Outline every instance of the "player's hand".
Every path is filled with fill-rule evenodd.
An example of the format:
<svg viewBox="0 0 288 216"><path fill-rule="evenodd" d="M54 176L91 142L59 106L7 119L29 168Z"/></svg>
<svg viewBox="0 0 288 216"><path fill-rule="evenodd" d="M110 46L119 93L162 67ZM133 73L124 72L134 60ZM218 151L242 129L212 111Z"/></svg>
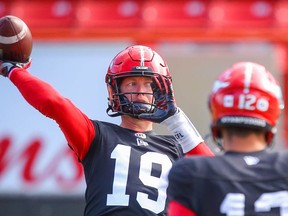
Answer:
<svg viewBox="0 0 288 216"><path fill-rule="evenodd" d="M22 68L26 69L30 67L32 60L30 57L27 62L23 63L18 62L6 61L0 60L0 75L1 75L5 77L7 77L11 71L15 68Z"/></svg>
<svg viewBox="0 0 288 216"><path fill-rule="evenodd" d="M178 109L176 105L176 101L174 96L174 92L172 83L172 79L161 75L156 75L152 77L152 81L151 86L152 88L156 106L155 111L152 113L144 113L139 115L139 118L148 120L156 123L160 123L163 121L176 113Z"/></svg>

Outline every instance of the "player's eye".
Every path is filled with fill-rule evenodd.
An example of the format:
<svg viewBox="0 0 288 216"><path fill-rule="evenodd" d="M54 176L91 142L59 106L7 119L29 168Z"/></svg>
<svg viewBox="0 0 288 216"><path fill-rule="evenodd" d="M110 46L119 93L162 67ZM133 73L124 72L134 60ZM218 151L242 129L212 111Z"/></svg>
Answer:
<svg viewBox="0 0 288 216"><path fill-rule="evenodd" d="M152 81L149 81L145 83L144 86L146 87L150 87L151 88Z"/></svg>
<svg viewBox="0 0 288 216"><path fill-rule="evenodd" d="M136 82L131 82L127 83L128 88L129 87L132 87L136 85Z"/></svg>

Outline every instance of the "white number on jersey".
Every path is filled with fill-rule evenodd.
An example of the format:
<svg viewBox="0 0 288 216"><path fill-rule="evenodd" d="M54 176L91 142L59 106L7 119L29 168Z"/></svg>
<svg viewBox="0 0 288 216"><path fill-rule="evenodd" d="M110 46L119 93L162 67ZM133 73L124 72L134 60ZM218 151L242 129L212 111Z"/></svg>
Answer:
<svg viewBox="0 0 288 216"><path fill-rule="evenodd" d="M167 179L167 175L172 166L172 162L170 160L168 156L160 153L152 152L148 152L143 154L140 159L139 178L145 186L156 188L158 191L158 196L156 201L152 200L148 198L148 194L141 192L137 192L137 200L141 207L152 211L157 214L163 211L165 207L166 198L167 198L166 192L168 185ZM112 194L107 194L107 205L118 206L128 206L130 196L127 194L125 194L127 183L129 168L130 160L131 148L132 147L118 144L113 151L110 158L115 159L115 170L113 184ZM153 163L161 165L162 169L161 174L159 178L151 175L152 167Z"/></svg>
<svg viewBox="0 0 288 216"><path fill-rule="evenodd" d="M281 191L277 192L263 193L256 201L254 204L254 208L255 212L267 212L271 211L271 208L280 208L280 216L288 216L288 191ZM245 198L244 194L238 193L228 193L225 197L220 207L220 212L225 214L228 216L244 216L245 214Z"/></svg>

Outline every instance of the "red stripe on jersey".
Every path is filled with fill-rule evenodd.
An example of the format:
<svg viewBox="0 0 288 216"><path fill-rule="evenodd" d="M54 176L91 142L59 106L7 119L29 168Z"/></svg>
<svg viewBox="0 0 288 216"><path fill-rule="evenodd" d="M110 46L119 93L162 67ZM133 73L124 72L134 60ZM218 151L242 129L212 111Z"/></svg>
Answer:
<svg viewBox="0 0 288 216"><path fill-rule="evenodd" d="M181 204L176 201L171 201L168 206L168 212L167 216L196 216L196 214L191 210Z"/></svg>
<svg viewBox="0 0 288 216"><path fill-rule="evenodd" d="M200 143L194 148L188 152L187 152L185 156L197 155L210 156L214 156L214 154L208 146L203 142Z"/></svg>

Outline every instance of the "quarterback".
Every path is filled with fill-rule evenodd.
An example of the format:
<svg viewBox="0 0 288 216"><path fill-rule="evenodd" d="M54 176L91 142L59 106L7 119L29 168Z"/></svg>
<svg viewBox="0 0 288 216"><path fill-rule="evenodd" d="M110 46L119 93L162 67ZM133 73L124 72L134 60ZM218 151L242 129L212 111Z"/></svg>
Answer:
<svg viewBox="0 0 288 216"><path fill-rule="evenodd" d="M166 193L168 185L167 175L174 162L185 155L213 155L195 128L180 108L176 106L172 84L172 79L166 63L160 55L147 46L135 45L126 48L116 55L109 66L105 79L108 91L108 105L107 112L109 116L121 116L121 125L90 119L68 99L62 96L49 84L30 74L27 70L29 64L25 65L2 60L0 66L1 75L8 77L18 89L28 103L38 110L44 115L56 121L66 138L69 146L75 153L83 165L87 187L85 197L86 201L85 216L103 215L107 216L118 215L128 216L155 215L166 215L167 197ZM164 125L171 131L171 135L157 135L152 128L153 123L158 123Z"/></svg>

